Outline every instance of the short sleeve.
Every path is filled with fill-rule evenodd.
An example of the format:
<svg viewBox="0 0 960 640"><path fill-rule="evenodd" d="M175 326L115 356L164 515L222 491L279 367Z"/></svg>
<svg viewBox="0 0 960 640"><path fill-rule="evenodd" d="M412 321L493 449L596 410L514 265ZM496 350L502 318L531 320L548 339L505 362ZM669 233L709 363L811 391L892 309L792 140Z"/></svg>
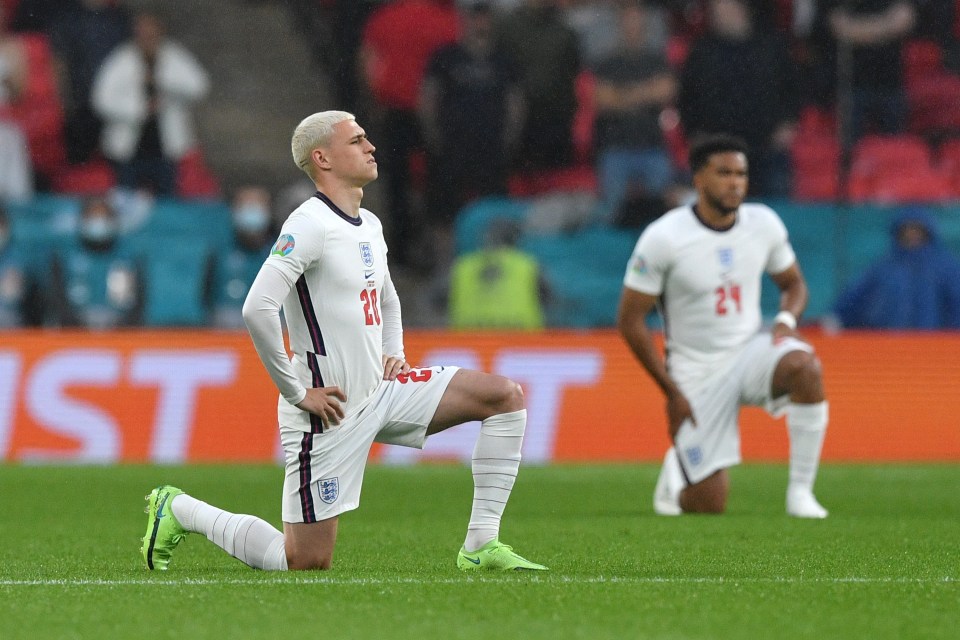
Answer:
<svg viewBox="0 0 960 640"><path fill-rule="evenodd" d="M629 260L623 282L625 287L651 295L658 296L663 292L664 281L669 268L669 246L662 234L657 233L657 225L651 225L645 230L640 237Z"/></svg>
<svg viewBox="0 0 960 640"><path fill-rule="evenodd" d="M765 269L767 273L775 275L784 271L793 265L796 261L796 255L789 241L787 229L779 217L770 210L769 238L771 248Z"/></svg>

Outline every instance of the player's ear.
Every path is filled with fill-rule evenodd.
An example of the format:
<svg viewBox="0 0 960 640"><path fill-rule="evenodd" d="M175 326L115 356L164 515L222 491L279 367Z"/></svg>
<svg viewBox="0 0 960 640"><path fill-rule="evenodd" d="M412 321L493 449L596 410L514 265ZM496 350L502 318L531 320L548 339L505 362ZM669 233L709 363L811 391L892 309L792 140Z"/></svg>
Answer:
<svg viewBox="0 0 960 640"><path fill-rule="evenodd" d="M329 159L322 148L316 148L311 153L311 160L314 165L320 169L330 169L330 163Z"/></svg>

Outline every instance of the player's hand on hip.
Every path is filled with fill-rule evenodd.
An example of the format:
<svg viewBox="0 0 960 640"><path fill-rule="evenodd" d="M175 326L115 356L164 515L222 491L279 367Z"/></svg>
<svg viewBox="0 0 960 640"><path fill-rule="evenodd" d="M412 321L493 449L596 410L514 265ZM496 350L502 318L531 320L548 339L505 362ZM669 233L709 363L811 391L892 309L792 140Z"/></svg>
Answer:
<svg viewBox="0 0 960 640"><path fill-rule="evenodd" d="M311 388L307 389L306 395L302 401L295 406L319 417L326 429L333 425L338 425L345 415L340 402L346 402L346 396L339 387L323 387L321 388Z"/></svg>
<svg viewBox="0 0 960 640"><path fill-rule="evenodd" d="M802 339L797 331L782 323L776 323L771 330L772 342L775 344L786 338L793 338L801 340Z"/></svg>
<svg viewBox="0 0 960 640"><path fill-rule="evenodd" d="M395 380L400 373L405 373L409 372L411 368L404 358L399 356L389 356L383 355L383 364L384 368L383 379L387 381Z"/></svg>
<svg viewBox="0 0 960 640"><path fill-rule="evenodd" d="M690 404L682 392L677 391L668 395L667 400L668 430L671 440L674 440L680 428L685 421L689 420L694 428L697 423Z"/></svg>

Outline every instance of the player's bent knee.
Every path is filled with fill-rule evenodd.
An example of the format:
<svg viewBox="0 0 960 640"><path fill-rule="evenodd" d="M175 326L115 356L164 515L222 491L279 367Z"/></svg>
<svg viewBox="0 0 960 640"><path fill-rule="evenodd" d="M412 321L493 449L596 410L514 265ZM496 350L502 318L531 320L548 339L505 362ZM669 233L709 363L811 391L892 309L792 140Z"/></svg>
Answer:
<svg viewBox="0 0 960 640"><path fill-rule="evenodd" d="M505 384L502 403L506 412L518 411L523 409L525 405L523 391L521 385L509 379L504 378Z"/></svg>
<svg viewBox="0 0 960 640"><path fill-rule="evenodd" d="M813 402L823 400L822 371L821 364L815 354L803 351L796 351L788 354L781 360L775 377L780 381L780 387L792 396L795 401Z"/></svg>

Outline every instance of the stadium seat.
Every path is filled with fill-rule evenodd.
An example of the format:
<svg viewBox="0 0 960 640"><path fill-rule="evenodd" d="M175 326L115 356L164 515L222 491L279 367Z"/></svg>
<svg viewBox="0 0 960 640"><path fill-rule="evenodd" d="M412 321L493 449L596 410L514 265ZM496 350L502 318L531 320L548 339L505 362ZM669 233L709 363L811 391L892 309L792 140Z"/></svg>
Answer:
<svg viewBox="0 0 960 640"><path fill-rule="evenodd" d="M793 174L793 198L802 201L822 201L835 199L838 194L838 181L840 158L840 146L835 136L822 133L811 133L804 135L797 135L790 151ZM807 127L814 126L807 123Z"/></svg>
<svg viewBox="0 0 960 640"><path fill-rule="evenodd" d="M115 186L116 180L114 172L110 164L101 158L96 158L80 164L63 166L52 178L51 185L54 191L58 193L85 196L97 195L105 193Z"/></svg>
<svg viewBox="0 0 960 640"><path fill-rule="evenodd" d="M522 223L530 205L530 201L498 197L489 197L473 202L460 211L455 220L455 248L458 255L470 252L479 249L484 239L488 225L495 220L503 218Z"/></svg>
<svg viewBox="0 0 960 640"><path fill-rule="evenodd" d="M205 303L208 270L210 265L210 245L205 239L186 239L174 235L165 241L158 241L157 237L145 247L145 283L146 289L144 319L146 325L156 327L203 326L207 320L207 311Z"/></svg>
<svg viewBox="0 0 960 640"><path fill-rule="evenodd" d="M221 194L220 182L206 163L203 153L198 147L188 152L180 161L177 170L177 195L182 198L191 199L212 199L219 198Z"/></svg>
<svg viewBox="0 0 960 640"><path fill-rule="evenodd" d="M567 167L559 169L515 174L510 177L508 183L508 189L511 196L521 198L534 196L557 191L582 191L597 192L597 180L593 167L585 164L575 166Z"/></svg>
<svg viewBox="0 0 960 640"><path fill-rule="evenodd" d="M949 197L952 188L947 175L933 166L931 150L921 137L905 134L894 136L868 136L859 141L854 148L850 177L850 198L855 201L907 202L911 201L924 202L941 200Z"/></svg>

